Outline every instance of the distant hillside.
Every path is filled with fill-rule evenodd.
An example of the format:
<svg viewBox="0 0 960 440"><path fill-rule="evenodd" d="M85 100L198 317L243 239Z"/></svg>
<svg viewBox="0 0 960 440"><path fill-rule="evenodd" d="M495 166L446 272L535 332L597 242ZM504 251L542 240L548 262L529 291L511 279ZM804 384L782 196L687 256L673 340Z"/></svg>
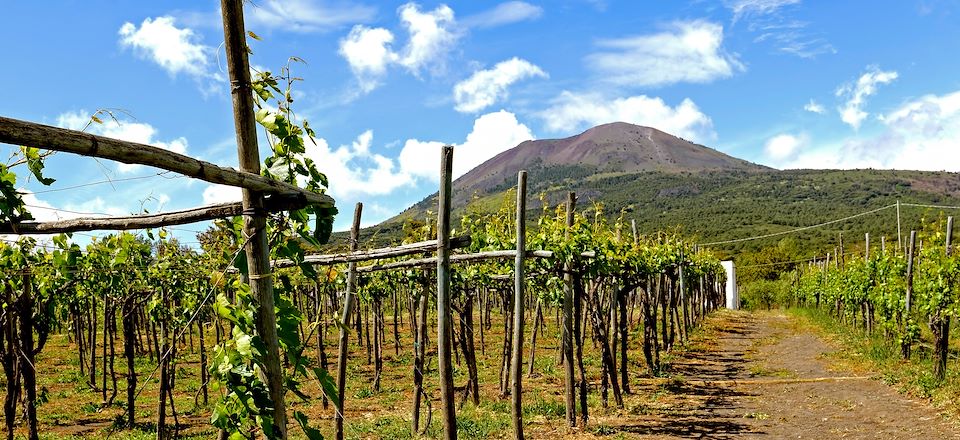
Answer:
<svg viewBox="0 0 960 440"><path fill-rule="evenodd" d="M723 240L781 231L831 220L897 202L960 205L960 175L954 173L882 170L778 170L750 163L650 128L620 123L599 126L567 139L527 141L483 163L454 182L454 207L461 212L468 202L491 209L501 202L503 192L515 185L517 171L527 169L532 211L539 210L538 194L545 194L550 205L562 202L567 191L577 191L580 209L590 209L594 202L602 202L611 216L627 211L627 218L636 220L641 231L647 232L680 227L685 233L705 241ZM797 235L807 247L831 248L842 230L849 243L859 242L865 232L896 240L896 221L893 210ZM408 219L421 218L426 210L436 211L436 198L434 194L395 217L366 231L365 237L376 233L378 241L388 241L399 234L403 222ZM904 232L916 226L923 215L936 215L932 211L906 207L901 213ZM722 251L729 252L773 244L774 239L723 246Z"/></svg>
<svg viewBox="0 0 960 440"><path fill-rule="evenodd" d="M463 206L476 196L481 197L501 192L515 185L517 172L527 170L531 184L540 186L565 180L595 179L601 177L649 172L677 173L682 172L726 171L765 172L773 169L745 161L651 128L620 122L596 126L574 137L527 141L488 160L465 174L453 182L453 206ZM411 207L409 214L417 215L436 204L432 196Z"/></svg>

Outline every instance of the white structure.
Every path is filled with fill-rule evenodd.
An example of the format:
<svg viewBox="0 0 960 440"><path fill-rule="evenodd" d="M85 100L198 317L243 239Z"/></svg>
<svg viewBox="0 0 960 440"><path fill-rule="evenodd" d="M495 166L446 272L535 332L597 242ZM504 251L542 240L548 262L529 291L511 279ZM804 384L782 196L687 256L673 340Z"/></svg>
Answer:
<svg viewBox="0 0 960 440"><path fill-rule="evenodd" d="M740 302L736 279L736 270L733 261L722 261L721 263L726 272L726 286L725 290L726 304L727 309L735 310L739 309Z"/></svg>

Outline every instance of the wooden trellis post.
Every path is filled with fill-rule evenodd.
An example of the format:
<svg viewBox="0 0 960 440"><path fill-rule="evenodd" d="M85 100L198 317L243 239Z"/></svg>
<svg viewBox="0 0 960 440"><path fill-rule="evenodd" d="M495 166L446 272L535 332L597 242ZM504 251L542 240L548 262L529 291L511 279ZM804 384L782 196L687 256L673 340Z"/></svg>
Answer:
<svg viewBox="0 0 960 440"><path fill-rule="evenodd" d="M441 162L437 238L437 308L438 354L444 440L453 440L457 439L456 422L456 414L451 353L452 324L450 304L450 251L449 247L450 235L450 215L452 175L453 146L444 146L441 155Z"/></svg>
<svg viewBox="0 0 960 440"><path fill-rule="evenodd" d="M270 400L273 404L272 416L276 434L284 440L287 436L287 420L284 394L283 373L281 369L272 277L266 227L266 216L263 193L244 188L242 192L243 222L243 233L248 239L245 246L251 293L257 302L256 329L266 347L263 359ZM244 21L242 0L221 0L227 66L231 84L231 91L240 170L254 174L260 174L260 160L254 114L254 107Z"/></svg>
<svg viewBox="0 0 960 440"><path fill-rule="evenodd" d="M355 302L356 264L355 260L348 263L348 268L343 306L342 321L339 332L337 388L338 392L338 400L335 404L336 440L343 440L344 434L343 430L344 416L343 412L344 408L346 377L346 368L348 353L348 337L350 330L350 320L353 314L353 307ZM352 225L350 239L350 249L353 253L358 249L360 222L363 204L357 202Z"/></svg>
<svg viewBox="0 0 960 440"><path fill-rule="evenodd" d="M562 333L562 345L564 366L566 417L568 424L572 427L576 426L576 405L574 393L573 318L573 301L574 297L573 278L571 273L573 269L568 263L564 268L563 326ZM573 224L576 195L569 191L566 209L566 226L565 237L569 238L570 230Z"/></svg>
<svg viewBox="0 0 960 440"><path fill-rule="evenodd" d="M916 231L911 229L907 254L906 284L904 316L904 325L909 325L909 321L911 312L911 308L913 285L913 270L916 239ZM911 355L911 346L912 342L910 338L904 338L902 346L902 354L905 359L909 359Z"/></svg>
<svg viewBox="0 0 960 440"><path fill-rule="evenodd" d="M511 385L513 418L516 440L524 439L522 419L522 379L521 374L524 313L524 297L525 281L524 260L526 255L525 226L527 171L520 171L518 177L516 215L516 251L514 280L515 284L514 301L514 328L511 369L512 375L512 381Z"/></svg>

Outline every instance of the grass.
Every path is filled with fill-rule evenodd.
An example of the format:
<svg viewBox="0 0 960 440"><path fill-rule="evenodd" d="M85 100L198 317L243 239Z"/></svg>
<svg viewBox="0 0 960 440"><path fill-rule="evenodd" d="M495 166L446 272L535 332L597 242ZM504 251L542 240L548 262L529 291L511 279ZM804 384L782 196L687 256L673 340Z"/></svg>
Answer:
<svg viewBox="0 0 960 440"><path fill-rule="evenodd" d="M154 438L158 391L158 377L148 378L157 365L146 356L138 356L135 363L142 392L136 402L137 426L133 429L114 429L125 412L126 362L120 356L115 360L118 394L112 405L104 406L100 392L93 389L88 382L89 376L80 374L75 345L62 335L54 335L37 359L39 386L47 390L47 400L37 409L43 439L71 440L83 438L140 439ZM355 336L350 340L351 357L347 370L346 434L348 438L411 438L410 405L412 398L412 339L405 325L401 327L401 354L394 354L392 336L388 333L384 351L384 367L380 393L372 389L374 366L366 363L366 348L358 345ZM512 434L510 399L499 397L500 352L503 329L496 316L492 328L485 330L485 347L481 347L478 333L477 344L481 403L477 406L467 402L458 412L458 431L461 438L471 439L502 438ZM565 409L562 398L563 370L557 363L557 341L555 325L550 325L545 335L539 338L533 376L526 376L529 347L525 347L523 415L528 436L536 437L538 432L554 431L564 426ZM174 400L183 425L183 438L211 438L216 432L209 424L210 406L195 405L194 398L201 385L199 370L199 353L182 345L176 362ZM436 352L429 350L424 386L433 407L432 422L424 434L426 438L442 437ZM287 403L293 409L304 411L327 438L333 438L332 406L325 410L318 400L303 403L291 395ZM599 391L599 357L588 340L583 357L591 387L589 399L592 415L609 413L600 408ZM467 381L465 365L454 370L455 384L462 385ZM307 382L304 390L308 395L320 397L320 390L314 382ZM637 340L631 340L631 359L643 359ZM645 368L635 365L630 372L637 378L645 373ZM334 355L333 334L327 341L327 355ZM209 389L211 404L217 400L220 390ZM303 433L291 423L291 436L296 439ZM102 367L98 358L97 385L101 380ZM26 434L24 426L19 426L17 436ZM214 337L212 332L207 339L212 349ZM426 420L426 405L420 420ZM463 392L457 391L458 402Z"/></svg>

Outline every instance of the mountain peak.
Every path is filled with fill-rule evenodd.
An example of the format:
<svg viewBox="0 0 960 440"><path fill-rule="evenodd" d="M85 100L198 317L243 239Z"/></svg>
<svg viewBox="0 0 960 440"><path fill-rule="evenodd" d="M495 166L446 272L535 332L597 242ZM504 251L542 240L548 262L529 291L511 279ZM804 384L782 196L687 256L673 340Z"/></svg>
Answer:
<svg viewBox="0 0 960 440"><path fill-rule="evenodd" d="M765 167L732 157L713 149L687 141L654 128L622 122L614 122L596 126L576 135L561 139L548 139L527 141L490 159L459 178L455 184L459 197L469 197L475 194L484 195L513 184L518 170L525 169L540 175L550 175L562 178L574 178L601 175L626 174L653 171L672 173L732 170L748 172L770 170Z"/></svg>

